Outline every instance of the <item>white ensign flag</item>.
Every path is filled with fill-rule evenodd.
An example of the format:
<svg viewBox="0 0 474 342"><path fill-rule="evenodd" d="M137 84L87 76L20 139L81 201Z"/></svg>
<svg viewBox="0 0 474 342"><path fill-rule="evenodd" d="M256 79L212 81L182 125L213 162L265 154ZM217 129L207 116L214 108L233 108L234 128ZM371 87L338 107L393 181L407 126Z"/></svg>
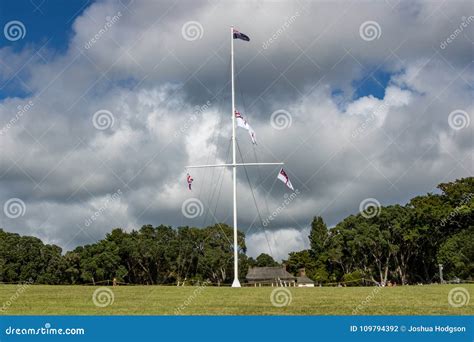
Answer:
<svg viewBox="0 0 474 342"><path fill-rule="evenodd" d="M257 143L256 139L256 135L254 131L247 122L238 111L235 111L235 115L237 123L237 127L238 126L247 130L248 131L251 138L253 144L255 144Z"/></svg>
<svg viewBox="0 0 474 342"><path fill-rule="evenodd" d="M287 187L294 191L294 189L288 176L286 172L285 172L282 167L279 173L277 178L282 181L282 182L286 184Z"/></svg>

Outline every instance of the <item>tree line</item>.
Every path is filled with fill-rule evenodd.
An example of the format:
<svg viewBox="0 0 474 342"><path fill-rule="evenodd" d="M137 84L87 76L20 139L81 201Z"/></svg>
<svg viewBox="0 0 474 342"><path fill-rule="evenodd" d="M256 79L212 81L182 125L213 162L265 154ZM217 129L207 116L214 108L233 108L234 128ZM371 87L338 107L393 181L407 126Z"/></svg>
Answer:
<svg viewBox="0 0 474 342"><path fill-rule="evenodd" d="M288 259L282 261L290 272L296 275L299 269L305 268L307 276L321 284L344 282L354 285L364 285L368 281L384 284L389 281L403 284L439 282L438 264L443 264L445 280L457 279L472 280L474 276L474 178L470 177L438 185L440 193L414 197L405 206L397 205L374 207L355 215L351 215L329 230L322 217L315 217L311 223L310 249L290 253ZM233 229L225 224L216 224L205 228L160 226L146 225L137 230L127 232L119 228L114 229L101 240L93 244L78 247L63 254L59 246L45 244L38 238L10 233L0 229L0 282L11 283L28 281L40 284L100 284L114 279L118 282L133 284L195 284L205 281L218 285L231 284L233 274ZM238 232L240 278L244 280L249 266L280 266L270 255L262 253L255 259L246 255L245 234Z"/></svg>
<svg viewBox="0 0 474 342"><path fill-rule="evenodd" d="M349 216L329 230L321 217L315 217L311 225L310 241L311 249L290 254L287 264L294 273L299 267L304 267L311 278L321 283L332 282L356 282L360 279L367 279L380 284L385 284L389 281L404 284L439 282L439 264L443 264L444 280L452 280L457 279L470 280L474 279L474 178L470 177L452 182L438 185L441 193L414 197L405 206L393 205L379 208L376 212L361 213Z"/></svg>

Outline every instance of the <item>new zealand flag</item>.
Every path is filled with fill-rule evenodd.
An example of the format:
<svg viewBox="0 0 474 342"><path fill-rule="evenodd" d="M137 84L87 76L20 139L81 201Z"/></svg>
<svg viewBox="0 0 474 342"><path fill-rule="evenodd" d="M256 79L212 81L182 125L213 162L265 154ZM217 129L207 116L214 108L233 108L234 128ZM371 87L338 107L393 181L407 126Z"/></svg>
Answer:
<svg viewBox="0 0 474 342"><path fill-rule="evenodd" d="M246 41L250 41L250 38L246 35L234 29L233 32L233 38L236 39L240 39Z"/></svg>

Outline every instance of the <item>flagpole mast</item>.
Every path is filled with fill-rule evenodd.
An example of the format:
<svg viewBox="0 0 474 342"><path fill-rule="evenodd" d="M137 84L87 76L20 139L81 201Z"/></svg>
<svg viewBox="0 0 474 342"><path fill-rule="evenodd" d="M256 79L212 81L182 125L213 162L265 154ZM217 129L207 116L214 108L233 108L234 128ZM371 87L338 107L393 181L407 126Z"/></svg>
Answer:
<svg viewBox="0 0 474 342"><path fill-rule="evenodd" d="M234 44L233 33L234 29L232 25L230 29L231 47L231 71L232 113L232 141L233 171L233 212L234 254L234 279L231 287L241 287L238 277L238 242L237 219L237 207L236 184L236 145L235 122L235 105L234 82Z"/></svg>
<svg viewBox="0 0 474 342"><path fill-rule="evenodd" d="M234 277L232 287L241 287L238 277L238 240L237 217L237 198L236 194L237 182L236 173L238 165L239 166L280 165L285 163L243 163L245 162L237 163L236 160L236 127L235 123L236 119L235 112L236 111L235 104L234 73L234 29L232 25L230 28L231 37L231 86L232 106L231 110L232 120L232 164L224 164L202 165L186 166L186 168L228 167L232 167L233 185L233 224L234 246ZM241 34L236 38L239 38L246 41L250 40L248 36ZM254 136L251 135L253 143L254 141Z"/></svg>

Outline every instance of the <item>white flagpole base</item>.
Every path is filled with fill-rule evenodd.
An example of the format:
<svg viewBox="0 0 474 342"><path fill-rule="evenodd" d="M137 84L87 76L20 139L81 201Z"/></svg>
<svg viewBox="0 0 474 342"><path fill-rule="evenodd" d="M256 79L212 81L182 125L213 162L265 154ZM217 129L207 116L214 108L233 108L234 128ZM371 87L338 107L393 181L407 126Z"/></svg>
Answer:
<svg viewBox="0 0 474 342"><path fill-rule="evenodd" d="M241 285L238 279L236 278L233 280L232 287L241 287Z"/></svg>

